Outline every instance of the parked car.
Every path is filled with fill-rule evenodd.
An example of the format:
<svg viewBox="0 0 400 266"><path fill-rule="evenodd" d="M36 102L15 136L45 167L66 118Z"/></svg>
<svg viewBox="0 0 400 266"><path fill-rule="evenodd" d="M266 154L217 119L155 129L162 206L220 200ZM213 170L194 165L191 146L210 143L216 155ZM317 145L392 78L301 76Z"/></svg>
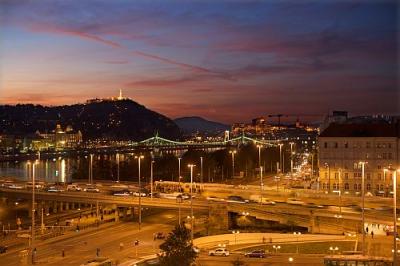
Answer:
<svg viewBox="0 0 400 266"><path fill-rule="evenodd" d="M72 184L67 186L67 191L81 191L82 189L82 188L75 184Z"/></svg>
<svg viewBox="0 0 400 266"><path fill-rule="evenodd" d="M8 248L7 246L1 245L0 248L0 254L6 253Z"/></svg>
<svg viewBox="0 0 400 266"><path fill-rule="evenodd" d="M86 187L84 190L84 192L98 193L101 191L96 187Z"/></svg>
<svg viewBox="0 0 400 266"><path fill-rule="evenodd" d="M263 258L267 257L266 256L265 251L263 250L254 250L249 252L248 252L244 254L246 258L247 257Z"/></svg>
<svg viewBox="0 0 400 266"><path fill-rule="evenodd" d="M229 256L230 253L229 252L226 248L216 248L218 249L210 250L209 252L209 256Z"/></svg>

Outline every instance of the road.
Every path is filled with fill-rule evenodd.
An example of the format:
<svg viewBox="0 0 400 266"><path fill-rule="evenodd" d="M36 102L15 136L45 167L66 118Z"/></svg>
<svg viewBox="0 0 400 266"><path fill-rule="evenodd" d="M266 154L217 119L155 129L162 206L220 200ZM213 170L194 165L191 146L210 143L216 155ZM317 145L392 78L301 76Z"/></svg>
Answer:
<svg viewBox="0 0 400 266"><path fill-rule="evenodd" d="M266 258L246 258L242 255L238 254L233 254L227 257L211 257L206 254L201 254L199 258L195 261L197 266L216 266L214 265L223 266L231 266L233 261L238 259L244 262L248 266L266 266L264 265L273 266L291 265L306 266L319 266L323 265L323 255L312 255L292 254L278 255L270 256ZM289 260L290 257L294 259L291 263Z"/></svg>
<svg viewBox="0 0 400 266"><path fill-rule="evenodd" d="M136 258L136 249L138 257L155 253L156 249L162 240L153 241L153 233L161 231L167 233L172 229L178 218L175 212L168 211L164 211L144 218L141 230L139 232L137 223L133 222L129 222L119 223L113 226L107 225L93 231L89 231L78 233L72 233L66 236L55 238L37 244L37 260L38 264L54 265L79 265L96 256L96 249L100 248L100 256L110 257L121 262L130 258ZM11 250L10 252L0 256L1 265L6 265L11 266L16 265L20 265L19 253ZM135 248L133 244L137 238L139 241L139 246ZM120 243L123 243L124 248L120 251ZM65 257L61 257L63 248L65 253ZM184 212L183 215L188 215Z"/></svg>

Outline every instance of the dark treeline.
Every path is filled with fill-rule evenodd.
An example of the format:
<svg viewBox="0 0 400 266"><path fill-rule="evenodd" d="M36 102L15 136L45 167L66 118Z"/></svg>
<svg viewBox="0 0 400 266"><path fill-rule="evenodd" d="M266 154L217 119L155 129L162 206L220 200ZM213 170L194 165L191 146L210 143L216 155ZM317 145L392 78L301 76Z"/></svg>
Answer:
<svg viewBox="0 0 400 266"><path fill-rule="evenodd" d="M190 181L190 170L187 164L195 164L194 171L194 182L201 182L201 157L203 157L203 182L215 182L226 181L232 178L232 155L228 149L216 150L218 151L208 152L197 150L187 150L181 157L181 171L182 181L186 182ZM171 154L160 154L148 152L140 154L145 158L141 160L141 173L142 181L149 182L151 165L151 161L154 161L153 168L154 181L158 180L169 181L178 181L178 156ZM243 145L236 149L235 160L235 176L243 175L244 179L250 179L258 175L258 148L254 145ZM93 178L96 180L117 180L118 172L117 160L115 155L111 156L100 155L95 157L93 161ZM139 154L125 154L120 156L119 171L119 176L121 181L138 181L138 160L134 157ZM279 148L275 147L261 148L261 166L263 166L265 174L276 173L277 165L279 161ZM89 164L89 159L85 158L73 170L72 179L84 179L88 178ZM285 172L290 171L290 152L289 148L283 148L283 153Z"/></svg>

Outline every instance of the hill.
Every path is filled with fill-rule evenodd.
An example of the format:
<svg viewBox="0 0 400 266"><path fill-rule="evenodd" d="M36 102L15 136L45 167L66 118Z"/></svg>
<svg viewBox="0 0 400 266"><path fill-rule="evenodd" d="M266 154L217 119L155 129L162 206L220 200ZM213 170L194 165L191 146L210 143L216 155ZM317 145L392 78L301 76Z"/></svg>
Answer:
<svg viewBox="0 0 400 266"><path fill-rule="evenodd" d="M129 99L115 101L111 100L104 100L92 101L85 104L79 104L60 106L45 106L29 104L7 105L0 105L0 134L23 135L28 135L40 131L41 133L50 132L55 129L58 123L63 127L72 126L74 130L81 130L84 139L95 139L100 138L120 140L141 140L152 136L157 132L162 136L168 138L175 139L180 137L180 131L177 125L170 119L145 107Z"/></svg>
<svg viewBox="0 0 400 266"><path fill-rule="evenodd" d="M192 134L198 132L205 134L213 134L222 132L231 128L227 125L217 122L207 120L203 118L194 116L195 117L184 117L175 119L174 121L185 134Z"/></svg>

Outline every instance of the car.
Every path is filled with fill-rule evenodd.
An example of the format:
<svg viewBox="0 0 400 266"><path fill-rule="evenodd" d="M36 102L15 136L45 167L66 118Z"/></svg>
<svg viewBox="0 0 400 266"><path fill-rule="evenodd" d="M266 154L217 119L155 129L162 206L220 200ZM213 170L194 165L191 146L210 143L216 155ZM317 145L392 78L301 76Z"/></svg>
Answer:
<svg viewBox="0 0 400 266"><path fill-rule="evenodd" d="M229 256L230 253L229 252L226 248L217 248L213 250L210 250L209 252L209 256Z"/></svg>
<svg viewBox="0 0 400 266"><path fill-rule="evenodd" d="M200 248L196 247L198 246L193 246L192 248L194 252L198 254L199 252L200 254Z"/></svg>
<svg viewBox="0 0 400 266"><path fill-rule="evenodd" d="M320 205L310 202L312 203L307 203L306 207L307 206L309 208L322 208L320 209L325 208L326 208L328 207L324 205Z"/></svg>
<svg viewBox="0 0 400 266"><path fill-rule="evenodd" d="M13 189L18 190L23 189L25 188L21 185L13 184L7 187L10 189Z"/></svg>
<svg viewBox="0 0 400 266"><path fill-rule="evenodd" d="M122 191L117 191L113 192L113 195L116 196L130 196L132 193L128 190L120 190Z"/></svg>
<svg viewBox="0 0 400 266"><path fill-rule="evenodd" d="M146 197L147 195L148 194L143 191L142 190L139 195L139 192L140 191L135 191L134 193L133 191L133 196L137 197L141 196L142 197Z"/></svg>
<svg viewBox="0 0 400 266"><path fill-rule="evenodd" d="M58 192L62 192L65 191L54 186L51 186L47 188L46 191L49 192L54 193Z"/></svg>
<svg viewBox="0 0 400 266"><path fill-rule="evenodd" d="M101 191L96 187L86 187L84 190L84 192L98 193Z"/></svg>
<svg viewBox="0 0 400 266"><path fill-rule="evenodd" d="M148 197L159 198L160 198L160 193L158 192L154 192L152 193L148 193Z"/></svg>
<svg viewBox="0 0 400 266"><path fill-rule="evenodd" d="M67 191L80 191L83 189L77 185L73 184L72 185L68 185L67 187Z"/></svg>
<svg viewBox="0 0 400 266"><path fill-rule="evenodd" d="M227 200L226 201L226 202L233 203L240 203L242 204L250 202L248 201L250 200L245 200L243 197L239 196L229 196Z"/></svg>
<svg viewBox="0 0 400 266"><path fill-rule="evenodd" d="M305 202L302 201L298 199L294 198L288 198L286 202L287 204L296 205L305 205Z"/></svg>
<svg viewBox="0 0 400 266"><path fill-rule="evenodd" d="M6 253L8 248L7 246L1 245L0 248L0 254Z"/></svg>
<svg viewBox="0 0 400 266"><path fill-rule="evenodd" d="M224 202L225 200L226 199L216 197L214 196L211 196L207 197L208 202L209 201L220 202Z"/></svg>
<svg viewBox="0 0 400 266"><path fill-rule="evenodd" d="M265 251L263 250L252 250L254 251L247 252L243 255L246 257L264 258L266 257Z"/></svg>
<svg viewBox="0 0 400 266"><path fill-rule="evenodd" d="M154 234L154 238L157 239L165 239L166 237L165 233L161 232L157 232Z"/></svg>

